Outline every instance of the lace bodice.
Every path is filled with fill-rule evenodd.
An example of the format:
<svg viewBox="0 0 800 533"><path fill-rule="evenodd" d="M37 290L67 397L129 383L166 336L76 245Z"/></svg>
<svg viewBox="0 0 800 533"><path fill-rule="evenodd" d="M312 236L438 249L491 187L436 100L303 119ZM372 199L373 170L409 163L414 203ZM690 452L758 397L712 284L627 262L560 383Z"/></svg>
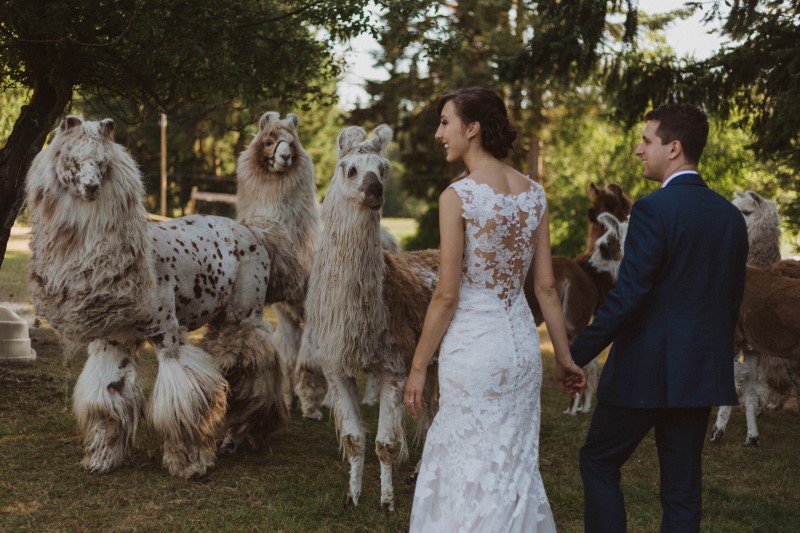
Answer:
<svg viewBox="0 0 800 533"><path fill-rule="evenodd" d="M534 250L533 234L543 217L546 205L544 191L538 183L532 181L528 190L516 195L497 193L487 184L478 183L468 177L450 185L462 200L465 222L465 241L463 265L465 283L491 290L503 301L508 310L519 294L532 259Z"/></svg>

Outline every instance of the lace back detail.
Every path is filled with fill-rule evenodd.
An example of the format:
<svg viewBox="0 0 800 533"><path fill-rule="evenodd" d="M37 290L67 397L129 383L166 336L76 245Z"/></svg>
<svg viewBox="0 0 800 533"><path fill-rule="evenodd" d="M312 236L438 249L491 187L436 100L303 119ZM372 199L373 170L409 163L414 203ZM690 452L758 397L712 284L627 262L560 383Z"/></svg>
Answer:
<svg viewBox="0 0 800 533"><path fill-rule="evenodd" d="M493 291L508 310L520 293L533 256L533 234L541 222L546 206L544 191L538 183L532 181L528 190L516 195L497 193L487 184L480 184L468 177L451 185L462 201L465 221L465 246L463 262L463 271L466 283Z"/></svg>

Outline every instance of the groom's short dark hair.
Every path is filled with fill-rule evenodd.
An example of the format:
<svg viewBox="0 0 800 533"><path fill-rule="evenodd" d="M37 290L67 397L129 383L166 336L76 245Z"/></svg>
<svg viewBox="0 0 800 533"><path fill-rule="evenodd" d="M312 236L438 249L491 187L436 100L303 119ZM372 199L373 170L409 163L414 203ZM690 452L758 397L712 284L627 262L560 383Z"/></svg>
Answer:
<svg viewBox="0 0 800 533"><path fill-rule="evenodd" d="M707 116L703 110L696 106L689 104L663 104L647 113L645 119L659 122L656 134L664 145L677 139L681 144L682 148L687 160L696 165L706 145L709 128Z"/></svg>

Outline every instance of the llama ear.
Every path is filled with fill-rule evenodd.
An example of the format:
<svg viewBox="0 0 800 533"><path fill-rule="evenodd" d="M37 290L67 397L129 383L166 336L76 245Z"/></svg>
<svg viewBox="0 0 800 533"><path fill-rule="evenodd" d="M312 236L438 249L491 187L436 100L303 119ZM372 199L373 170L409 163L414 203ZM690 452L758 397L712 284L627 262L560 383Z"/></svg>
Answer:
<svg viewBox="0 0 800 533"><path fill-rule="evenodd" d="M605 186L605 190L610 194L616 197L621 199L623 197L623 193L621 188L618 184L610 183Z"/></svg>
<svg viewBox="0 0 800 533"><path fill-rule="evenodd" d="M739 191L734 191L734 194L735 198L742 198L746 195L745 194Z"/></svg>
<svg viewBox="0 0 800 533"><path fill-rule="evenodd" d="M339 136L337 145L338 147L337 154L339 158L345 155L351 151L363 140L366 135L366 131L362 128L357 126L350 126L341 131Z"/></svg>
<svg viewBox="0 0 800 533"><path fill-rule="evenodd" d="M270 111L263 114L260 119L259 124L259 131L263 131L268 127L271 122L275 121L279 121L280 116L278 112Z"/></svg>
<svg viewBox="0 0 800 533"><path fill-rule="evenodd" d="M59 128L63 132L65 132L72 128L77 126L83 123L83 121L81 117L73 115L67 115L62 121Z"/></svg>
<svg viewBox="0 0 800 533"><path fill-rule="evenodd" d="M387 149L393 137L393 131L387 124L381 124L373 130L375 137L372 144L379 153L383 154Z"/></svg>
<svg viewBox="0 0 800 533"><path fill-rule="evenodd" d="M753 191L749 190L746 193L747 195L759 204L764 202L764 199L757 193Z"/></svg>
<svg viewBox="0 0 800 533"><path fill-rule="evenodd" d="M296 131L298 127L299 123L299 120L297 115L292 113L288 114L283 122L288 125L289 125Z"/></svg>
<svg viewBox="0 0 800 533"><path fill-rule="evenodd" d="M588 187L588 193L589 197L593 202L597 196L599 192L598 188L596 187L594 183L590 183Z"/></svg>
<svg viewBox="0 0 800 533"><path fill-rule="evenodd" d="M613 229L618 232L620 226L620 222L612 213L604 212L597 215L597 220L608 229Z"/></svg>
<svg viewBox="0 0 800 533"><path fill-rule="evenodd" d="M114 140L115 123L114 123L113 119L105 119L100 122L100 130L103 136L110 140Z"/></svg>

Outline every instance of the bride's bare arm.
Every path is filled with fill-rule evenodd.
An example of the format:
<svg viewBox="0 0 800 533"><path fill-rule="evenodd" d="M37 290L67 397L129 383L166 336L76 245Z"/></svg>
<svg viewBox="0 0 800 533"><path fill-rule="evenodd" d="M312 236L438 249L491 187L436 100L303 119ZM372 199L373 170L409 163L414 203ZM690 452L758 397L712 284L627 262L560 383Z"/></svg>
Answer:
<svg viewBox="0 0 800 533"><path fill-rule="evenodd" d="M533 260L534 278L534 289L555 352L557 364L557 376L559 380L559 387L565 392L572 393L579 392L585 386L586 378L585 373L573 361L570 353L564 318L555 283L555 278L553 274L549 230L549 214L546 210L535 236L536 244Z"/></svg>
<svg viewBox="0 0 800 533"><path fill-rule="evenodd" d="M437 286L427 310L420 338L416 349L404 394L404 405L408 413L415 418L423 403L423 390L427 368L451 321L458 304L462 270L462 261L464 245L464 233L463 210L460 199L452 189L448 188L440 195L439 206L440 243L440 256L439 279Z"/></svg>

